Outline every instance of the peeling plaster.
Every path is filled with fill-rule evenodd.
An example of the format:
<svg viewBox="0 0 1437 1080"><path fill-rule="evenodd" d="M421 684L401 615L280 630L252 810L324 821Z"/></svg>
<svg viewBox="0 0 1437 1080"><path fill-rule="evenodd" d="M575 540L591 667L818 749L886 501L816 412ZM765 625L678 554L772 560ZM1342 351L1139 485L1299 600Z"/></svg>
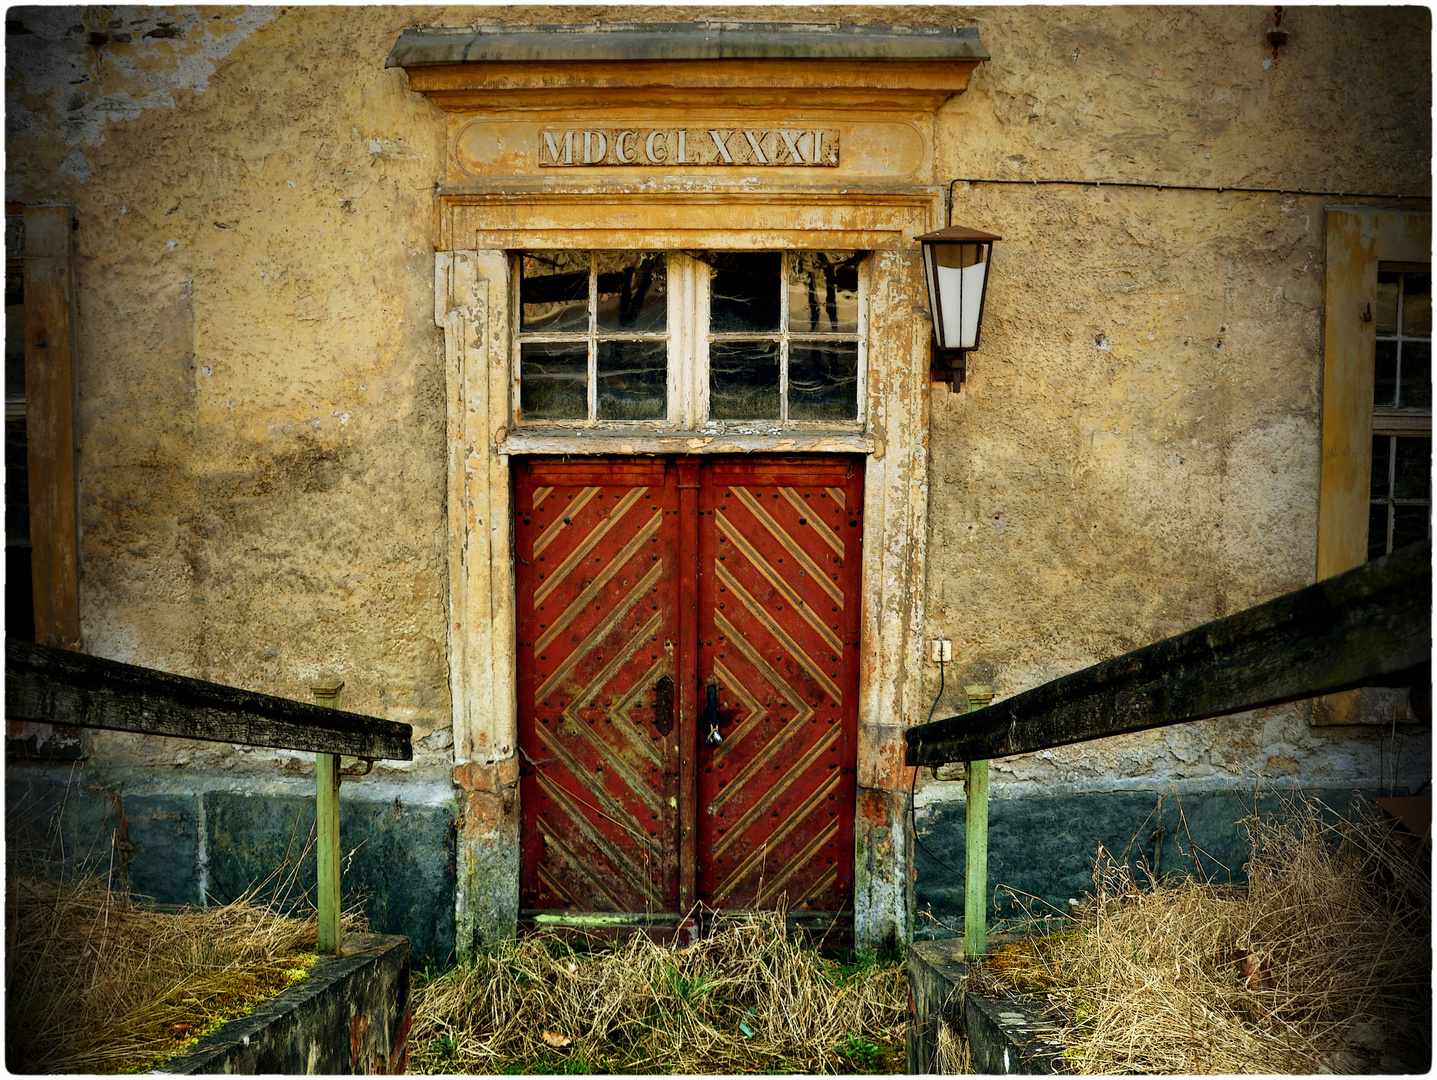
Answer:
<svg viewBox="0 0 1437 1080"><path fill-rule="evenodd" d="M133 8L24 7L10 9L9 17L20 19L29 34L7 34L7 139L20 135L58 134L67 145L96 147L105 142L108 123L135 120L150 108L176 108L176 93L205 94L220 62L256 30L274 18L274 7L214 8ZM86 181L83 155L77 166L68 167L76 156L71 153L62 169ZM106 35L104 44L91 44L90 34Z"/></svg>

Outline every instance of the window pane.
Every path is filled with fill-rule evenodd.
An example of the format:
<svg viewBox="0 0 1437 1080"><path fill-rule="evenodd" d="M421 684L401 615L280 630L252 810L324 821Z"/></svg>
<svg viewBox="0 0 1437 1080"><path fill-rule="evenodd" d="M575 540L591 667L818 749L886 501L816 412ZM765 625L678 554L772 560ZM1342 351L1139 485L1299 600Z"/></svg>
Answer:
<svg viewBox="0 0 1437 1080"><path fill-rule="evenodd" d="M1381 335L1395 335L1397 331L1397 316L1398 294L1401 283L1401 274L1393 271L1379 271L1377 287L1376 332Z"/></svg>
<svg viewBox="0 0 1437 1080"><path fill-rule="evenodd" d="M1430 506L1394 506L1392 550L1423 540L1429 535Z"/></svg>
<svg viewBox="0 0 1437 1080"><path fill-rule="evenodd" d="M25 397L23 275L21 269L8 267L6 271L5 310L6 321L5 332L5 397L7 401L23 401Z"/></svg>
<svg viewBox="0 0 1437 1080"><path fill-rule="evenodd" d="M665 331L667 324L666 260L661 252L599 252L598 257L598 330L603 331L632 333Z"/></svg>
<svg viewBox="0 0 1437 1080"><path fill-rule="evenodd" d="M1372 466L1370 486L1370 498L1375 499L1390 497L1390 451L1391 437L1386 435L1373 436L1372 453Z"/></svg>
<svg viewBox="0 0 1437 1080"><path fill-rule="evenodd" d="M716 342L710 345L710 416L715 419L779 419L779 364L777 343L770 341L739 341L735 342Z"/></svg>
<svg viewBox="0 0 1437 1080"><path fill-rule="evenodd" d="M779 327L781 304L780 291L780 253L733 253L715 254L711 278L710 331L714 333L776 331Z"/></svg>
<svg viewBox="0 0 1437 1080"><path fill-rule="evenodd" d="M1430 493L1430 437L1397 437L1395 467L1392 495L1399 499L1427 499Z"/></svg>
<svg viewBox="0 0 1437 1080"><path fill-rule="evenodd" d="M789 351L788 382L788 415L791 420L854 420L857 415L857 389L858 347L856 342L808 343L792 342Z"/></svg>
<svg viewBox="0 0 1437 1080"><path fill-rule="evenodd" d="M5 422L5 539L7 545L27 545L31 542L29 513L26 420L22 418L7 418Z"/></svg>
<svg viewBox="0 0 1437 1080"><path fill-rule="evenodd" d="M590 257L587 252L542 251L522 253L521 260L520 298L521 302L520 331L525 332L585 332L589 329L588 310L588 290Z"/></svg>
<svg viewBox="0 0 1437 1080"><path fill-rule="evenodd" d="M1381 503L1370 507L1368 538L1368 560L1377 558L1387 553L1387 540L1389 504Z"/></svg>
<svg viewBox="0 0 1437 1080"><path fill-rule="evenodd" d="M789 315L789 331L799 333L856 333L858 322L858 256L848 252L808 252L791 255L788 289Z"/></svg>
<svg viewBox="0 0 1437 1080"><path fill-rule="evenodd" d="M601 341L598 346L597 371L597 416L604 420L642 420L663 419L667 414L667 343L662 341Z"/></svg>
<svg viewBox="0 0 1437 1080"><path fill-rule="evenodd" d="M1374 400L1374 407L1394 407L1397 375L1396 369L1397 341L1377 341L1376 346Z"/></svg>
<svg viewBox="0 0 1437 1080"><path fill-rule="evenodd" d="M581 341L554 343L522 343L520 347L520 407L522 419L587 419L587 344Z"/></svg>
<svg viewBox="0 0 1437 1080"><path fill-rule="evenodd" d="M1430 409L1432 403L1430 357L1431 347L1430 342L1403 341L1401 345L1401 371L1398 405L1403 408Z"/></svg>
<svg viewBox="0 0 1437 1080"><path fill-rule="evenodd" d="M1432 322L1431 289L1431 274L1406 273L1404 277L1403 295L1403 336L1430 337Z"/></svg>

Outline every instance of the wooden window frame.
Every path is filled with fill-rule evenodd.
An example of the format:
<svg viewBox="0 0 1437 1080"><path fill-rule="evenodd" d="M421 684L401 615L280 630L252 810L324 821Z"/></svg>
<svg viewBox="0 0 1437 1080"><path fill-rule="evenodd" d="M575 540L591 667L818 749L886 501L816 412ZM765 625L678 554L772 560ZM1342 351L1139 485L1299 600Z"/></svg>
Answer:
<svg viewBox="0 0 1437 1080"><path fill-rule="evenodd" d="M1377 283L1379 263L1431 263L1431 212L1334 205L1326 210L1326 278L1321 477L1319 504L1316 578L1321 581L1367 562L1374 403ZM1409 717L1405 692L1370 688L1325 696L1316 700L1313 721L1317 725L1387 723Z"/></svg>
<svg viewBox="0 0 1437 1080"><path fill-rule="evenodd" d="M1419 263L1431 261L1431 213L1362 207L1329 207L1326 214L1327 261L1324 356L1322 459L1316 577L1319 581L1366 563L1374 411L1373 407L1378 263Z"/></svg>
<svg viewBox="0 0 1437 1080"><path fill-rule="evenodd" d="M581 418L524 418L521 409L521 343L576 338L575 334L556 335L520 331L521 278L519 265L523 250L512 251L509 275L513 304L510 313L511 421L515 430L528 434L651 431L680 436L697 432L769 435L776 433L835 433L859 435L866 429L867 415L869 273L873 260L871 250L857 249L864 256L858 267L858 325L852 333L810 333L793 331L788 328L788 255L807 249L773 248L772 252L781 256L780 291L781 327L769 332L715 334L710 329L710 270L700 258L678 250L664 250L668 280L668 327L664 333L637 336L666 340L668 347L668 399L665 417L656 420L624 421ZM780 391L780 418L718 419L710 416L709 350L712 342L755 338L767 338L781 343L783 381ZM797 420L787 417L787 350L790 341L799 343L852 338L859 346L855 417L842 420ZM590 412L593 408L595 368L592 354L589 365ZM596 297L590 295L591 316ZM587 249L591 256L601 249Z"/></svg>

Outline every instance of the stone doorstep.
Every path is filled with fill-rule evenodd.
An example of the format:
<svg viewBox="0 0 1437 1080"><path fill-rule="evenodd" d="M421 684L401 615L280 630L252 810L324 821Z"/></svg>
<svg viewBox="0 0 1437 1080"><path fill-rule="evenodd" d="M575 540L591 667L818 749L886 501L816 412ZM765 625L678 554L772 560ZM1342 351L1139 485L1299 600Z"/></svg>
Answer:
<svg viewBox="0 0 1437 1080"><path fill-rule="evenodd" d="M1068 1072L1057 1037L1059 1026L1046 1003L1034 998L1015 996L998 1000L970 993L960 1014L952 1003L954 991L968 975L961 938L916 942L909 951L910 1012L906 1045L906 1072L912 1074L935 1073L939 1027L946 1022L968 1041L974 1074L1016 1074L1043 1075Z"/></svg>
<svg viewBox="0 0 1437 1080"><path fill-rule="evenodd" d="M260 1006L248 1016L230 1022L157 1071L168 1074L195 1075L221 1073L258 1074L348 1074L403 1073L407 1066L407 1043L411 1021L409 943L406 937L372 934L348 934L343 956L320 958L305 979Z"/></svg>

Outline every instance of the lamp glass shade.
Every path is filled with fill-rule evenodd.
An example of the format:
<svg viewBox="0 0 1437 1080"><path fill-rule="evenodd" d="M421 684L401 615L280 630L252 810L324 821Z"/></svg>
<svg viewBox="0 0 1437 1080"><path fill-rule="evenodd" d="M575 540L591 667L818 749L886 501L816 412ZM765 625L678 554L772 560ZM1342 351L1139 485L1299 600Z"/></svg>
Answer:
<svg viewBox="0 0 1437 1080"><path fill-rule="evenodd" d="M976 347L991 245L975 243L937 243L924 246L927 283L940 347L947 349L972 349Z"/></svg>

